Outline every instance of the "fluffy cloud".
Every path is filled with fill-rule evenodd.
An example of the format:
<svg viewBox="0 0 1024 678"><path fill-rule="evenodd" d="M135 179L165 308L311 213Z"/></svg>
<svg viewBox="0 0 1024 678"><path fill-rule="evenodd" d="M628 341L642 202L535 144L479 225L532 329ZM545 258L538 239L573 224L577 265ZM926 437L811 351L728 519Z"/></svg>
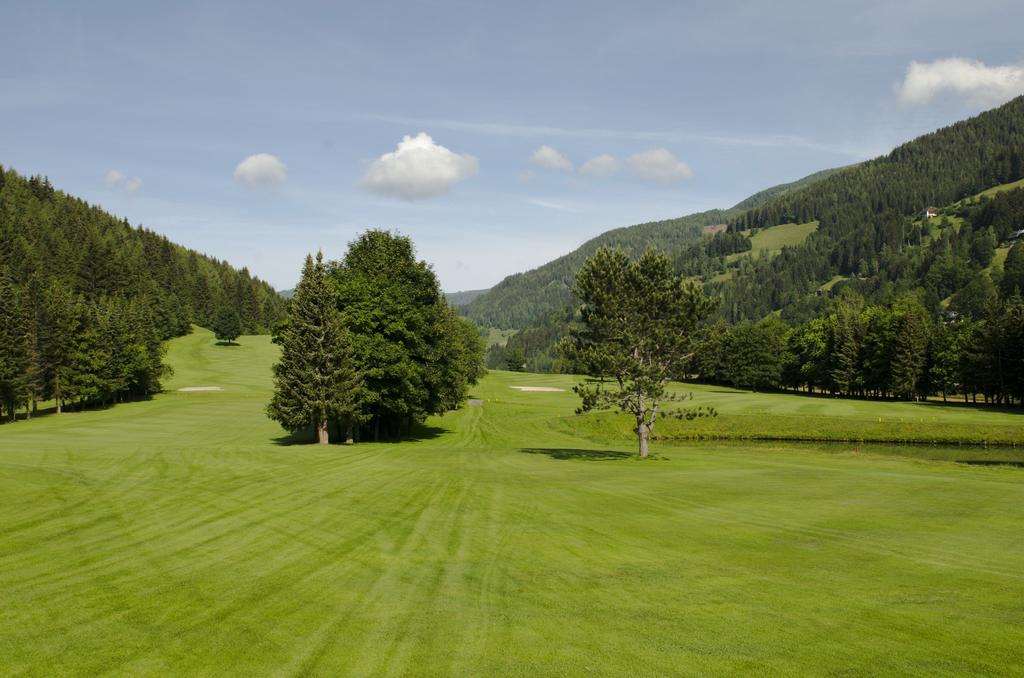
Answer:
<svg viewBox="0 0 1024 678"><path fill-rule="evenodd" d="M570 171L574 168L572 162L561 153L555 149L546 145L542 145L531 155L531 162L541 167L554 170Z"/></svg>
<svg viewBox="0 0 1024 678"><path fill-rule="evenodd" d="M1024 66L989 66L979 61L960 58L947 58L928 63L910 62L904 81L896 88L900 101L905 104L924 104L940 93L951 92L967 97L979 105L994 105L1002 103L1024 92Z"/></svg>
<svg viewBox="0 0 1024 678"><path fill-rule="evenodd" d="M108 187L121 189L133 194L141 187L142 183L141 179L137 177L133 177L129 178L124 172L116 169L112 169L107 172L104 178L104 182Z"/></svg>
<svg viewBox="0 0 1024 678"><path fill-rule="evenodd" d="M394 151L384 154L370 164L360 183L365 189L377 193L396 196L405 200L414 200L427 198L447 192L457 183L476 174L479 169L479 162L473 155L455 153L443 146L436 144L428 134L422 132L414 137L405 136Z"/></svg>
<svg viewBox="0 0 1024 678"><path fill-rule="evenodd" d="M601 154L585 162L580 169L580 173L589 176L602 178L612 176L618 169L618 162L615 158L608 154Z"/></svg>
<svg viewBox="0 0 1024 678"><path fill-rule="evenodd" d="M666 186L679 182L692 177L693 173L688 164L679 160L667 149L659 148L632 155L626 160L626 164L633 173L644 180Z"/></svg>
<svg viewBox="0 0 1024 678"><path fill-rule="evenodd" d="M258 153L247 157L238 163L234 171L234 178L239 182L249 187L270 186L284 185L288 181L287 167L280 159L273 155L265 153Z"/></svg>

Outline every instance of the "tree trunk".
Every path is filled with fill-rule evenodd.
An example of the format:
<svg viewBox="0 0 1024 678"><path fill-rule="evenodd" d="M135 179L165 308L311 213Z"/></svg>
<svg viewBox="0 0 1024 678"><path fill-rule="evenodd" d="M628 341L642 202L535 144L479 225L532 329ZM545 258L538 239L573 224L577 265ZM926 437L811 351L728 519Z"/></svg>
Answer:
<svg viewBox="0 0 1024 678"><path fill-rule="evenodd" d="M329 443L328 423L326 419L323 419L318 425L317 430L318 440L318 444L325 445Z"/></svg>
<svg viewBox="0 0 1024 678"><path fill-rule="evenodd" d="M646 459L649 453L648 442L648 429L645 423L641 422L640 421L637 428L639 448L639 457L642 459Z"/></svg>
<svg viewBox="0 0 1024 678"><path fill-rule="evenodd" d="M346 435L346 444L354 444L354 436L353 425L351 421L347 422Z"/></svg>

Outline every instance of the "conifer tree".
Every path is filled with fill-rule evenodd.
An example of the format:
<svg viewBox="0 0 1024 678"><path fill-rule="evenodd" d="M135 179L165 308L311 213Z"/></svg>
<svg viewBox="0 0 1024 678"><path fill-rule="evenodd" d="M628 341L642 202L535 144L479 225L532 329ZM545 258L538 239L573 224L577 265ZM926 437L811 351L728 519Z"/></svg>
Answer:
<svg viewBox="0 0 1024 678"><path fill-rule="evenodd" d="M26 389L26 418L30 418L35 412L38 401L42 399L45 391L45 375L41 343L39 313L39 300L33 284L22 293L21 316L21 326L24 343L24 374Z"/></svg>
<svg viewBox="0 0 1024 678"><path fill-rule="evenodd" d="M26 400L28 387L26 376L25 356L26 340L22 324L20 300L5 270L0 269L0 405L2 410L6 410L6 415L11 421L15 420L17 406Z"/></svg>
<svg viewBox="0 0 1024 678"><path fill-rule="evenodd" d="M57 415L61 414L67 397L67 390L71 379L72 361L76 336L79 331L80 314L78 308L79 303L64 285L55 281L44 293L42 312L44 319L41 336L41 347L45 365L44 373L45 393L55 400Z"/></svg>
<svg viewBox="0 0 1024 678"><path fill-rule="evenodd" d="M329 443L328 423L332 420L342 420L350 429L359 419L363 376L353 364L348 334L341 324L333 291L327 281L322 253L318 253L316 260L307 256L300 281L288 311L288 322L279 339L282 349L280 361L274 366L275 391L267 410L269 416L289 431L296 432L313 427L319 444Z"/></svg>

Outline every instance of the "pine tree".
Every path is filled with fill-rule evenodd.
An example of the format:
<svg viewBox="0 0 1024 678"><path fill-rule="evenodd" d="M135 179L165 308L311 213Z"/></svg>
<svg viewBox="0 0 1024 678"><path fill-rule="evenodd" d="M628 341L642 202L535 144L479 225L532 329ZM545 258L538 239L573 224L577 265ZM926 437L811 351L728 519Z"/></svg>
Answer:
<svg viewBox="0 0 1024 678"><path fill-rule="evenodd" d="M359 423L363 376L353 365L349 336L341 324L333 291L327 281L322 253L318 253L317 258L307 257L300 280L288 312L288 322L279 339L282 349L280 361L274 366L275 391L267 410L269 416L288 430L295 432L314 427L319 444L329 443L328 422L335 419L344 421L349 429Z"/></svg>
<svg viewBox="0 0 1024 678"><path fill-rule="evenodd" d="M43 321L41 331L41 347L45 365L44 372L45 392L47 396L55 400L57 415L62 413L71 377L72 361L80 321L79 302L62 283L54 281L43 295Z"/></svg>
<svg viewBox="0 0 1024 678"><path fill-rule="evenodd" d="M28 381L26 377L26 337L23 330L20 300L5 270L0 269L0 404L11 421L15 421L17 407L28 399Z"/></svg>
<svg viewBox="0 0 1024 678"><path fill-rule="evenodd" d="M227 306L223 306L218 312L213 324L216 340L227 343L233 343L242 334L242 322L238 312L234 308Z"/></svg>
<svg viewBox="0 0 1024 678"><path fill-rule="evenodd" d="M45 391L45 367L42 353L39 316L39 300L33 286L29 286L22 295L21 314L21 322L22 334L25 343L24 356L24 374L26 386L26 418L30 418L35 412L38 401L42 399Z"/></svg>

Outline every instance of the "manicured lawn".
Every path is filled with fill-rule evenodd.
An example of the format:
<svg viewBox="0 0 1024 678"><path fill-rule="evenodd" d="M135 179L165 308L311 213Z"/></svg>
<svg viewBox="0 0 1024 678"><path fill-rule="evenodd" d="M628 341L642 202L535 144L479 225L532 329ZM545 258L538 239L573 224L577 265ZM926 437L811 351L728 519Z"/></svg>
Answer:
<svg viewBox="0 0 1024 678"><path fill-rule="evenodd" d="M242 337L240 347L216 347L207 332L172 341L170 391L148 402L0 427L0 673L44 676L105 673L141 675L420 675L919 674L1004 674L1018 672L1024 634L1024 470L885 456L860 448L745 443L657 444L655 461L636 462L628 438L573 435L572 392L520 392L510 386L569 387L570 377L493 373L473 392L484 404L434 419L415 442L322 447L292 444L263 414L275 348L265 337ZM880 404L706 391L697 394L731 416L882 417ZM922 405L919 410L938 413L936 424L994 426L1018 415ZM222 386L224 391L177 392L190 386Z"/></svg>
<svg viewBox="0 0 1024 678"><path fill-rule="evenodd" d="M656 435L661 437L692 439L790 440L904 442L962 445L999 445L1000 449L962 451L962 457L985 457L1024 460L1024 409L1017 407L1000 408L964 404L961 399L951 397L949 401L906 402L833 398L826 395L810 395L791 393L760 393L704 384L680 384L673 387L676 392L693 393L693 401L684 404L711 406L718 412L718 417L688 421L664 418L657 424ZM566 431L598 440L616 438L626 441L632 438L632 422L626 417L607 412L590 416L563 418L561 422ZM563 377L563 387L570 388L575 378ZM670 403L668 411L679 407ZM916 455L927 451L911 452L907 455ZM948 458L948 450L943 450L943 458Z"/></svg>

